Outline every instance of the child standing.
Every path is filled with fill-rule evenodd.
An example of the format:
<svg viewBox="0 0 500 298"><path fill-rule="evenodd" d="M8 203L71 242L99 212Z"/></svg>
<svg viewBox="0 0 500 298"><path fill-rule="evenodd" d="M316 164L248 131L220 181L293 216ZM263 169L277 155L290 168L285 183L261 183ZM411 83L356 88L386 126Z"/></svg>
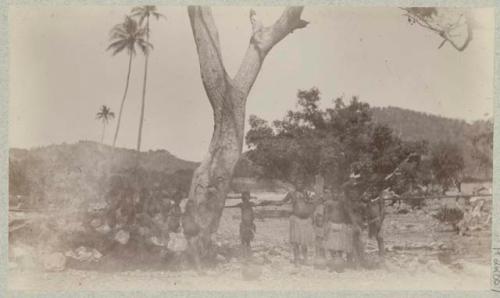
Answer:
<svg viewBox="0 0 500 298"><path fill-rule="evenodd" d="M250 243L254 238L256 231L256 227L254 221L254 215L253 208L255 205L250 200L250 193L247 191L243 191L241 195L242 202L237 205L241 210L240 236L244 256L247 257L251 256L251 247Z"/></svg>

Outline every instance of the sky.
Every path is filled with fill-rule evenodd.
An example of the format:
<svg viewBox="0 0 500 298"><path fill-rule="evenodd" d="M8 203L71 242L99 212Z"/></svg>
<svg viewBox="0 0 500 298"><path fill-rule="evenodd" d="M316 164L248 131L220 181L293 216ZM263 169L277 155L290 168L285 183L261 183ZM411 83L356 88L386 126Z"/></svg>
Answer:
<svg viewBox="0 0 500 298"><path fill-rule="evenodd" d="M296 108L296 94L299 89L320 88L323 107L331 105L333 99L342 96L347 99L354 95L373 106L394 106L469 121L491 117L493 107L494 10L487 8L473 10L476 23L473 40L465 51L459 52L447 44L439 50L440 37L425 29L408 23L398 8L350 8L306 6L301 17L311 23L306 28L296 31L277 44L268 55L247 101L247 117L253 114L270 121L282 118L287 110ZM131 7L119 6L39 6L11 6L9 12L9 142L11 147L27 148L86 140L100 141L102 125L95 117L100 105L107 105L117 114L124 89L128 58L124 53L113 56L106 49L109 42L109 30L129 13ZM159 11L167 17L151 23L151 41L155 47L150 56L142 150L164 149L181 158L198 161L206 154L213 127L212 112L201 81L198 59L186 7L160 7ZM249 7L213 7L213 13L218 29L225 66L230 76L235 73L248 45L250 37ZM125 104L117 147L135 148L138 130L144 61L142 54L134 57L128 97ZM266 25L272 24L284 9L277 7L256 7L257 16ZM117 119L107 127L105 142L111 143Z"/></svg>

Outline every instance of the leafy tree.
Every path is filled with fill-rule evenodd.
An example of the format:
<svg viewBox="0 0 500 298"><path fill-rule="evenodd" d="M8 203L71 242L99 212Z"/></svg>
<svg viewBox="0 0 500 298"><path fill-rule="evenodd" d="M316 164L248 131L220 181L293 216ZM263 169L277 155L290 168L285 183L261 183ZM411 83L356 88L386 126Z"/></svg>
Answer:
<svg viewBox="0 0 500 298"><path fill-rule="evenodd" d="M122 113L128 90L132 64L132 60L136 53L136 47L139 47L143 53L147 52L152 46L145 38L146 31L144 28L140 28L139 23L129 16L126 16L124 22L113 27L110 33L111 44L108 46L107 50L111 50L113 55L126 51L129 56L128 68L124 92L120 106L116 128L113 141L113 147L115 146L119 131L121 122Z"/></svg>
<svg viewBox="0 0 500 298"><path fill-rule="evenodd" d="M465 147L469 150L469 154L476 163L476 167L486 174L486 176L491 178L492 174L493 154L493 128L494 128L492 119L485 121L475 121L472 125L468 133L467 140L468 138L469 144Z"/></svg>
<svg viewBox="0 0 500 298"><path fill-rule="evenodd" d="M148 44L152 50L153 46L150 42L150 17L153 17L158 20L161 17L163 17L157 10L156 6L152 5L145 5L132 8L132 16L139 19L139 24L144 27L147 45ZM146 95L147 77L149 56L150 52L146 46L144 53L145 59L144 73L143 84L142 97L141 110L137 143L136 150L140 151L142 136L142 131L144 119L144 115Z"/></svg>
<svg viewBox="0 0 500 298"><path fill-rule="evenodd" d="M434 146L431 154L432 170L438 183L443 187L443 191L448 190L450 186L455 185L460 189L461 174L464 168L464 160L463 155L458 145L450 142L441 142Z"/></svg>
<svg viewBox="0 0 500 298"><path fill-rule="evenodd" d="M375 193L388 186L395 186L400 179L406 179L414 183L420 182L418 177L413 177L405 172L401 172L396 179L385 179L392 173L412 154L425 154L426 144L421 142L402 142L388 126L373 123L369 105L360 101L355 97L346 105L341 97L336 100L334 108L319 109L320 93L317 88L303 91L297 93L299 110L295 111L288 111L283 120L274 121L271 126L264 120L252 115L249 119L250 129L247 134L246 141L250 148L247 157L262 168L264 177L282 179L294 183L297 179L309 182L318 174L324 176L329 184L338 187L344 183L352 172L361 173L361 181L366 189L371 189ZM403 163L413 170L415 163L412 161ZM401 188L400 193L408 190Z"/></svg>
<svg viewBox="0 0 500 298"><path fill-rule="evenodd" d="M114 112L111 112L111 109L105 105L102 105L99 111L96 115L96 119L101 120L101 121L103 125L102 131L101 142L102 144L104 142L105 130L106 125L109 121L109 120L114 118L115 116Z"/></svg>
<svg viewBox="0 0 500 298"><path fill-rule="evenodd" d="M14 195L30 195L30 182L26 173L27 169L23 167L22 163L16 161L9 158L9 194Z"/></svg>

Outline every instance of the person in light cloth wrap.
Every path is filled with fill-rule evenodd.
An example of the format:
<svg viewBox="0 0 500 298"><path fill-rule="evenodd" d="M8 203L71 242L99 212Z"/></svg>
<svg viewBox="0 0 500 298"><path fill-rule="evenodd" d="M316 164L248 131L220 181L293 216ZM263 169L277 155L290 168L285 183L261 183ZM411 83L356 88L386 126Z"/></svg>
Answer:
<svg viewBox="0 0 500 298"><path fill-rule="evenodd" d="M310 196L306 193L302 182L298 182L295 190L288 193L284 199L279 203L282 204L290 202L292 205L292 213L290 217L290 230L289 239L292 246L294 258L293 260L294 264L305 263L307 262L307 254L308 246L313 246L315 239L315 232L313 226L312 217L315 207L315 203ZM302 259L300 259L300 255L302 255Z"/></svg>
<svg viewBox="0 0 500 298"><path fill-rule="evenodd" d="M346 209L349 208L345 199L337 194L332 194L327 196L325 204L325 223L324 227L325 229L324 236L325 234L324 246L325 250L329 252L332 258L333 269L339 272L343 270L343 254L350 255L353 251L353 239L354 237L352 224Z"/></svg>

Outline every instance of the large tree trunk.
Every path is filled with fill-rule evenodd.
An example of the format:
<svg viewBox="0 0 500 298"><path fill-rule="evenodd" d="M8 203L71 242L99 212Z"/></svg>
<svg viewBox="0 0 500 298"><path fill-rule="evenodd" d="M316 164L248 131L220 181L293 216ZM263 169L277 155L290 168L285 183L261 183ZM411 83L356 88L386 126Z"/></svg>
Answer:
<svg viewBox="0 0 500 298"><path fill-rule="evenodd" d="M113 140L113 147L115 147L120 127L122 114L124 105L126 98L128 90L130 78L132 62L133 55L131 54L130 53L129 60L128 69L125 88L120 107L117 122L117 124Z"/></svg>
<svg viewBox="0 0 500 298"><path fill-rule="evenodd" d="M190 6L188 12L199 58L202 81L207 95L213 109L214 121L214 130L207 155L195 172L192 182L189 197L195 206L194 217L201 229L201 239L210 240L210 235L217 230L225 203L225 199L229 190L234 168L241 154L244 136L245 107L247 97L261 68L264 58L273 46L294 30L306 26L307 22L300 19L303 7L292 7L286 8L281 16L272 26L264 27L256 20L254 11L250 10L250 19L253 31L249 46L239 69L234 78L229 77L224 66L220 49L218 34L210 7Z"/></svg>

